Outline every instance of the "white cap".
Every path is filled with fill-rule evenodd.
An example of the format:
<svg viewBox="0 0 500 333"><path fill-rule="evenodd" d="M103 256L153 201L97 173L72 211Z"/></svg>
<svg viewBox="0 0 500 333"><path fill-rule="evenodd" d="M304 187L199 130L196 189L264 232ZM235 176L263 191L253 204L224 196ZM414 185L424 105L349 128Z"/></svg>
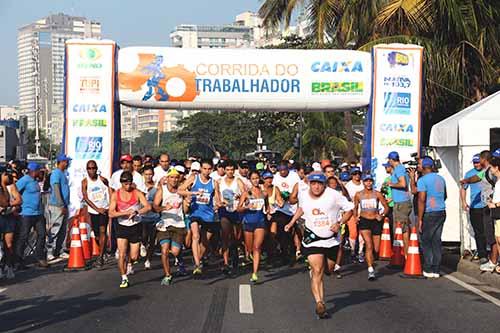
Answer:
<svg viewBox="0 0 500 333"><path fill-rule="evenodd" d="M348 164L344 162L345 163L343 163L339 166L342 168L350 166Z"/></svg>
<svg viewBox="0 0 500 333"><path fill-rule="evenodd" d="M317 172L321 172L322 170L320 163L316 162L315 161L312 165L313 170Z"/></svg>
<svg viewBox="0 0 500 333"><path fill-rule="evenodd" d="M198 161L194 161L191 166L191 170L199 171L201 170L201 166L199 162Z"/></svg>
<svg viewBox="0 0 500 333"><path fill-rule="evenodd" d="M218 161L219 163L219 158L217 157L215 157L212 159L213 165L217 165Z"/></svg>
<svg viewBox="0 0 500 333"><path fill-rule="evenodd" d="M291 164L294 164L294 160L290 159L292 160L289 160L290 165Z"/></svg>
<svg viewBox="0 0 500 333"><path fill-rule="evenodd" d="M184 166L180 165L176 165L175 168L179 173L185 173L185 169Z"/></svg>

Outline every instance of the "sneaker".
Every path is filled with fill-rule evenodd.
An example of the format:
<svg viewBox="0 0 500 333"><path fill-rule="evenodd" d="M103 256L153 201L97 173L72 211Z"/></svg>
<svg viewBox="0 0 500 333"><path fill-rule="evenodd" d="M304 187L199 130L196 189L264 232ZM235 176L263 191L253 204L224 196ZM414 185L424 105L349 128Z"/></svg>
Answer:
<svg viewBox="0 0 500 333"><path fill-rule="evenodd" d="M486 258L480 258L479 261L480 265L487 263L489 260Z"/></svg>
<svg viewBox="0 0 500 333"><path fill-rule="evenodd" d="M254 273L251 275L250 282L255 284L256 283L258 282L258 275L255 273Z"/></svg>
<svg viewBox="0 0 500 333"><path fill-rule="evenodd" d="M62 252L59 256L59 258L64 259L69 259L69 254L65 252Z"/></svg>
<svg viewBox="0 0 500 333"><path fill-rule="evenodd" d="M120 288L127 288L129 287L129 283L128 279L122 279L120 284Z"/></svg>
<svg viewBox="0 0 500 333"><path fill-rule="evenodd" d="M370 272L369 270L368 275L368 280L370 281L374 281L376 279L375 272L373 271Z"/></svg>
<svg viewBox="0 0 500 333"><path fill-rule="evenodd" d="M97 258L94 264L95 267L98 268L102 268L104 265L104 258L100 257L98 258Z"/></svg>
<svg viewBox="0 0 500 333"><path fill-rule="evenodd" d="M485 263L480 265L480 270L483 272L493 272L495 269L496 265L494 264L490 261L489 261Z"/></svg>
<svg viewBox="0 0 500 333"><path fill-rule="evenodd" d="M144 264L145 270L147 270L151 269L151 264L149 260L146 260Z"/></svg>
<svg viewBox="0 0 500 333"><path fill-rule="evenodd" d="M46 260L39 260L38 262L38 266L41 268L48 268L49 266Z"/></svg>
<svg viewBox="0 0 500 333"><path fill-rule="evenodd" d="M127 270L126 275L133 275L135 273L133 268L132 264L128 263L130 264L127 264Z"/></svg>
<svg viewBox="0 0 500 333"><path fill-rule="evenodd" d="M47 261L52 262L50 261L54 261L57 257L53 256L55 255L49 254L47 256Z"/></svg>
<svg viewBox="0 0 500 333"><path fill-rule="evenodd" d="M193 275L194 277L198 277L202 275L202 270L200 266L196 266L193 271Z"/></svg>
<svg viewBox="0 0 500 333"><path fill-rule="evenodd" d="M433 273L433 278L440 278L440 274L438 273Z"/></svg>
<svg viewBox="0 0 500 333"><path fill-rule="evenodd" d="M363 263L365 262L365 258L363 253L362 253L361 254L360 253L358 257L358 261L359 263Z"/></svg>
<svg viewBox="0 0 500 333"><path fill-rule="evenodd" d="M166 276L162 279L161 284L163 286L168 286L172 284L172 276L170 275L171 276Z"/></svg>
<svg viewBox="0 0 500 333"><path fill-rule="evenodd" d="M187 276L188 274L188 273L184 264L180 264L178 267L178 271L177 271L180 276Z"/></svg>
<svg viewBox="0 0 500 333"><path fill-rule="evenodd" d="M227 276L231 274L231 270L229 266L230 265L224 265L222 269L222 273Z"/></svg>
<svg viewBox="0 0 500 333"><path fill-rule="evenodd" d="M141 244L140 249L140 256L142 257L146 257L147 253L147 251L145 246Z"/></svg>
<svg viewBox="0 0 500 333"><path fill-rule="evenodd" d="M9 279L14 279L15 277L14 271L12 267L13 266L6 266L6 278Z"/></svg>
<svg viewBox="0 0 500 333"><path fill-rule="evenodd" d="M429 273L425 271L423 271L423 276L427 278L434 278L434 273Z"/></svg>
<svg viewBox="0 0 500 333"><path fill-rule="evenodd" d="M327 313L325 303L320 301L321 302L317 302L316 306L315 311L316 314L318 319L324 319L328 317L328 313Z"/></svg>

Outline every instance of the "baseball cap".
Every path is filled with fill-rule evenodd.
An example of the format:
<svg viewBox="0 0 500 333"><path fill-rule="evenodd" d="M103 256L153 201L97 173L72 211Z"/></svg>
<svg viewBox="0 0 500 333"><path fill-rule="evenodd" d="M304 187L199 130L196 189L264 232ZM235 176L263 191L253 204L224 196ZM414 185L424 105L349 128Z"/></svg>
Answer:
<svg viewBox="0 0 500 333"><path fill-rule="evenodd" d="M179 175L179 173L176 168L170 168L166 175L167 177L170 176L175 175Z"/></svg>
<svg viewBox="0 0 500 333"><path fill-rule="evenodd" d="M500 148L497 148L492 154L493 157L500 158Z"/></svg>
<svg viewBox="0 0 500 333"><path fill-rule="evenodd" d="M340 168L344 168L349 166L348 163L345 162L341 164L340 167Z"/></svg>
<svg viewBox="0 0 500 333"><path fill-rule="evenodd" d="M201 165L198 161L194 161L191 166L191 170L194 171L200 171L201 169Z"/></svg>
<svg viewBox="0 0 500 333"><path fill-rule="evenodd" d="M353 167L352 169L351 167L350 173L353 174L357 173L361 173L361 169L358 167Z"/></svg>
<svg viewBox="0 0 500 333"><path fill-rule="evenodd" d="M316 172L309 174L307 177L309 182L318 182L325 183L327 180L326 176L322 173L317 173Z"/></svg>
<svg viewBox="0 0 500 333"><path fill-rule="evenodd" d="M339 177L341 181L348 181L350 180L350 176L349 172L348 172L345 171L340 173Z"/></svg>
<svg viewBox="0 0 500 333"><path fill-rule="evenodd" d="M288 170L289 168L288 169L288 165L285 164L281 164L277 166L277 168L279 171L284 170Z"/></svg>
<svg viewBox="0 0 500 333"><path fill-rule="evenodd" d="M373 182L373 176L370 174L365 174L364 176L363 174L362 180L364 181L368 180L372 180Z"/></svg>
<svg viewBox="0 0 500 333"><path fill-rule="evenodd" d="M180 165L176 165L175 167L175 171L176 170L180 173L184 174L185 172L186 171L184 166Z"/></svg>
<svg viewBox="0 0 500 333"><path fill-rule="evenodd" d="M216 167L219 168L225 168L227 164L228 163L224 160L220 160L217 164Z"/></svg>
<svg viewBox="0 0 500 333"><path fill-rule="evenodd" d="M425 168L433 167L434 166L434 162L432 158L428 157L424 157L422 160L422 167Z"/></svg>
<svg viewBox="0 0 500 333"><path fill-rule="evenodd" d="M392 167L392 165L388 162L384 163L381 165L386 168L388 167Z"/></svg>
<svg viewBox="0 0 500 333"><path fill-rule="evenodd" d="M131 155L127 154L123 155L120 158L120 162L124 161L131 162L132 162L133 159Z"/></svg>
<svg viewBox="0 0 500 333"><path fill-rule="evenodd" d="M33 162L29 162L27 166L27 169L30 171L36 171L41 169L41 166L37 163Z"/></svg>
<svg viewBox="0 0 500 333"><path fill-rule="evenodd" d="M70 157L63 153L61 153L57 155L56 161L58 162L67 161L71 161L72 159Z"/></svg>
<svg viewBox="0 0 500 333"><path fill-rule="evenodd" d="M398 152L394 151L393 151L389 153L387 158L390 159L395 160L399 160L400 157L399 156Z"/></svg>
<svg viewBox="0 0 500 333"><path fill-rule="evenodd" d="M480 161L480 154L475 154L472 159L472 162L475 163L479 163Z"/></svg>
<svg viewBox="0 0 500 333"><path fill-rule="evenodd" d="M256 170L264 170L265 167L263 162L258 162L256 165Z"/></svg>
<svg viewBox="0 0 500 333"><path fill-rule="evenodd" d="M249 164L247 160L241 160L239 164L239 167L242 168L248 168L249 166Z"/></svg>
<svg viewBox="0 0 500 333"><path fill-rule="evenodd" d="M263 172L262 177L264 179L268 178L272 178L274 177L272 173L268 171L264 171L266 172Z"/></svg>
<svg viewBox="0 0 500 333"><path fill-rule="evenodd" d="M316 162L315 161L312 165L313 171L320 172L322 171L322 168L320 163Z"/></svg>

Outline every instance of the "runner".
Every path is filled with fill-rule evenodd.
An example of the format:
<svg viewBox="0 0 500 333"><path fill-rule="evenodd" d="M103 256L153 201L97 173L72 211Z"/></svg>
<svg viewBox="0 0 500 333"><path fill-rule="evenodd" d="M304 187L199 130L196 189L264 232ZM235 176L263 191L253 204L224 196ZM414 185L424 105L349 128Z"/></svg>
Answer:
<svg viewBox="0 0 500 333"><path fill-rule="evenodd" d="M5 200L8 196L9 202L5 201L6 207L1 207L2 211L0 217L0 240L3 240L4 260L5 266L3 272L1 267L0 269L0 277L5 273L7 279L12 279L15 277L14 270L15 257L14 250L14 235L19 219L20 206L22 202L21 195L17 189L12 175L9 169L1 174L1 182L2 196Z"/></svg>
<svg viewBox="0 0 500 333"><path fill-rule="evenodd" d="M266 199L266 192L264 192L260 185L260 176L258 171L252 171L250 174L250 179L253 187L248 191L244 191L239 202L238 211L243 213L243 225L246 248L252 251L253 258L253 272L249 281L253 283L258 283L258 276L257 274L260 262L261 250L262 243L264 242L266 222L265 224Z"/></svg>
<svg viewBox="0 0 500 333"><path fill-rule="evenodd" d="M224 178L225 172L226 163L224 160L220 160L216 165L216 170L211 173L210 176L210 177L216 181L219 181L223 176Z"/></svg>
<svg viewBox="0 0 500 333"><path fill-rule="evenodd" d="M155 211L160 213L160 221L156 224L157 234L157 239L161 247L161 259L165 275L160 284L167 286L172 284L172 277L169 262L169 251L176 257L180 255L186 232L186 226L184 220L184 213L189 208L184 203L183 197L178 192L180 174L176 169L172 168L167 172L166 179L163 184L159 186L154 199L154 205Z"/></svg>
<svg viewBox="0 0 500 333"><path fill-rule="evenodd" d="M108 216L108 212L111 193L109 186L108 180L97 173L98 169L97 163L93 160L89 160L86 165L87 175L82 181L81 185L82 191L82 196L87 205L93 231L100 248L99 256L95 263L96 267L102 267L104 264L104 255L106 248L107 229L109 217Z"/></svg>
<svg viewBox="0 0 500 333"><path fill-rule="evenodd" d="M283 207L284 203L283 199L279 190L277 186L273 185L273 179L274 177L272 173L266 170L262 175L264 182L263 188L266 194L268 211L267 209L267 216L269 235L266 248L269 260L267 261L271 262L274 258L278 228L278 222L276 218L276 213L279 208Z"/></svg>
<svg viewBox="0 0 500 333"><path fill-rule="evenodd" d="M141 256L145 257L145 261L144 266L146 270L151 269L151 263L156 241L156 224L159 220L159 215L155 210L151 210L143 215L141 220L142 224L142 233ZM157 191L154 180L154 169L150 166L143 167L143 176L145 181L145 185L147 190L146 199L151 206L153 206L153 202ZM159 181L162 182L163 178Z"/></svg>
<svg viewBox="0 0 500 333"><path fill-rule="evenodd" d="M356 193L354 199L354 213L358 220L360 233L366 246L366 259L368 267L368 279L371 281L376 278L373 266L374 260L374 252L378 254L380 243L380 239L382 232L382 222L385 216L388 214L389 208L385 199L381 193L373 189L373 177L369 174L363 175L364 190ZM380 204L383 206L384 210L382 214L380 214L379 209Z"/></svg>
<svg viewBox="0 0 500 333"><path fill-rule="evenodd" d="M159 157L159 165L154 168L154 175L153 180L155 184L158 184L161 179L166 176L167 173L170 168L170 158L169 154L165 153L162 153Z"/></svg>
<svg viewBox="0 0 500 333"><path fill-rule="evenodd" d="M337 280L343 278L341 271L341 266L343 258L346 230L346 225L342 225L340 232L340 243L335 266L333 272L336 276ZM349 200L349 195L343 184L334 176L328 176L325 171L325 175L329 178L327 178L327 184L329 188L331 188L344 196ZM340 219L344 212L339 211L339 215L338 219ZM328 171L328 166L324 168ZM327 173L331 175L331 172Z"/></svg>
<svg viewBox="0 0 500 333"><path fill-rule="evenodd" d="M142 157L140 155L136 155L133 157L132 166L133 171L140 173L142 173L143 163Z"/></svg>
<svg viewBox="0 0 500 333"><path fill-rule="evenodd" d="M132 172L124 171L120 176L121 188L112 193L109 211L110 217L117 218L117 223L116 233L119 255L118 262L118 266L121 277L120 289L129 287L129 281L127 275L133 274L132 263L138 259L140 245L141 231L141 216L150 211L151 207L142 192L134 188ZM130 248L127 267L125 266L127 250L129 246Z"/></svg>
<svg viewBox="0 0 500 333"><path fill-rule="evenodd" d="M364 242L362 236L358 234L358 230L357 226L358 222L356 216L352 216L352 218L348 221L349 237L349 242L351 249L351 256L352 262L356 260L356 241L358 238L359 242L358 257L357 259L362 264L365 260L363 249ZM363 190L364 186L361 180L361 170L357 167L353 167L350 172L352 179L344 185L349 195L350 200L353 201L356 193Z"/></svg>
<svg viewBox="0 0 500 333"><path fill-rule="evenodd" d="M215 202L219 202L218 194L215 190L215 183L209 176L212 170L212 162L209 160L202 160L200 174L191 174L184 184L179 188L178 193L184 197L191 196L191 212L192 250L195 263L195 267L193 271L193 276L198 277L202 274L201 259L205 253L209 248L210 241L214 235L220 234L220 224L215 222L214 206L213 202L215 196ZM196 166L197 161L192 163L191 170L194 171Z"/></svg>
<svg viewBox="0 0 500 333"><path fill-rule="evenodd" d="M237 211L240 196L245 190L245 186L241 180L235 177L235 172L236 164L232 161L228 161L225 166L224 170L225 174L220 180L215 182L215 187L221 201L217 203L219 216L222 229L222 242L223 264L222 270L225 275L229 275L231 271L229 267L229 258L231 252L231 258L233 269L238 269L238 243L241 239L241 232L240 216Z"/></svg>
<svg viewBox="0 0 500 333"><path fill-rule="evenodd" d="M300 193L299 200L299 207L291 220L285 227L285 231L290 231L301 216L305 219L305 229L304 238L302 241L302 252L306 255L311 268L311 290L316 303L316 315L320 318L324 318L328 317L324 300L323 274L325 269L325 258L327 259L328 269L333 271L340 241L339 233L340 226L348 221L352 215L353 204L347 200L344 196L332 189L326 187L326 176L321 173L311 173L308 177L310 187L309 191ZM345 212L340 221L338 219L340 209Z"/></svg>

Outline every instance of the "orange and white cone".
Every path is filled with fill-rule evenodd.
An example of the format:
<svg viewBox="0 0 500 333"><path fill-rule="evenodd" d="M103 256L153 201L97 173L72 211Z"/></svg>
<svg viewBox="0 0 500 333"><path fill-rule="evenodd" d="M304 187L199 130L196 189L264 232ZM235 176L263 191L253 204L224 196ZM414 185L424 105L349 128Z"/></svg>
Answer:
<svg viewBox="0 0 500 333"><path fill-rule="evenodd" d="M404 253L403 255L404 247L403 236L402 231L402 227L400 222L396 222L395 237L393 244L392 255L391 259L390 266L395 267L402 267L404 264Z"/></svg>
<svg viewBox="0 0 500 333"><path fill-rule="evenodd" d="M66 271L79 270L85 269L85 261L83 256L83 252L82 245L80 237L79 223L77 218L75 218L72 226L71 233L70 254L69 259L67 265L65 269Z"/></svg>
<svg viewBox="0 0 500 333"><path fill-rule="evenodd" d="M404 274L407 276L422 276L422 269L420 256L419 251L419 245L417 232L414 226L411 231L410 239L409 244L407 258L404 269Z"/></svg>
<svg viewBox="0 0 500 333"><path fill-rule="evenodd" d="M92 253L92 257L98 257L100 254L100 248L98 243L97 243L95 235L93 230L91 230L91 235Z"/></svg>
<svg viewBox="0 0 500 333"><path fill-rule="evenodd" d="M89 260L91 257L91 251L89 239L87 231L87 224L85 220L85 216L83 214L80 216L79 223L80 235L81 239L83 254L83 256L85 260Z"/></svg>
<svg viewBox="0 0 500 333"><path fill-rule="evenodd" d="M381 240L379 252L379 258L382 260L390 260L392 256L392 249L390 233L389 221L387 217L384 221L383 227L383 231L381 236Z"/></svg>

